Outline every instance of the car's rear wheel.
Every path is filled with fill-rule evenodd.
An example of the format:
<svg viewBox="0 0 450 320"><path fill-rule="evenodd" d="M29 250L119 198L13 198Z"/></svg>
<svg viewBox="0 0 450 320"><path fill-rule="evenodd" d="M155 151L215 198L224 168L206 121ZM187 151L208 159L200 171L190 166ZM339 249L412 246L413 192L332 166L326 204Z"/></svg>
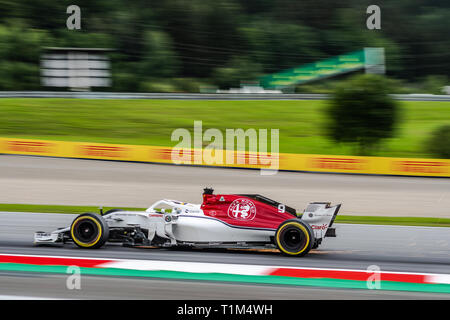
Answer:
<svg viewBox="0 0 450 320"><path fill-rule="evenodd" d="M302 256L308 253L311 249L315 241L313 231L311 227L306 223L298 219L291 219L287 220L280 224L275 234L275 242L278 248L284 255L293 256Z"/></svg>
<svg viewBox="0 0 450 320"><path fill-rule="evenodd" d="M99 248L105 244L109 237L109 229L107 224L105 220L102 216L92 213L86 213L78 216L72 223L70 230L70 234L72 239L76 245L82 248Z"/></svg>

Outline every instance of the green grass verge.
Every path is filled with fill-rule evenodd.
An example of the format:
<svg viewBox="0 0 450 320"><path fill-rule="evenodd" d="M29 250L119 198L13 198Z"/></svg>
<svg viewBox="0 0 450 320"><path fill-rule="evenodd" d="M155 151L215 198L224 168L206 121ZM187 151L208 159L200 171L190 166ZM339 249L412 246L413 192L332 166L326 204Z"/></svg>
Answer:
<svg viewBox="0 0 450 320"><path fill-rule="evenodd" d="M374 216L360 216L342 215L338 215L335 221L337 223L360 224L392 225L417 226L423 226L446 227L450 227L450 218L442 218L420 217L396 217Z"/></svg>
<svg viewBox="0 0 450 320"><path fill-rule="evenodd" d="M360 216L338 215L335 221L338 223L363 224L392 225L419 226L450 227L450 218L411 217L396 217L374 216ZM13 212L30 212L49 213L72 214L79 214L87 212L99 212L99 207L93 206L76 206L54 205L39 205L17 204L0 204L0 211ZM137 208L115 207L114 208L129 210L144 210L147 208ZM114 207L103 207L104 212Z"/></svg>
<svg viewBox="0 0 450 320"><path fill-rule="evenodd" d="M39 99L9 98L0 100L0 136L7 137L128 144L167 146L173 146L177 143L171 141L171 132L177 128L186 128L192 132L194 120L203 120L203 131L209 128L217 128L223 132L227 129L249 129L280 129L280 152L291 153L354 155L356 150L353 146L335 144L326 137L325 125L327 120L324 112L327 106L327 101L239 101L175 100L113 100L79 99ZM401 118L394 137L385 141L380 149L373 154L379 156L406 157L432 157L425 150L426 141L434 129L445 124L450 124L450 102L399 102Z"/></svg>

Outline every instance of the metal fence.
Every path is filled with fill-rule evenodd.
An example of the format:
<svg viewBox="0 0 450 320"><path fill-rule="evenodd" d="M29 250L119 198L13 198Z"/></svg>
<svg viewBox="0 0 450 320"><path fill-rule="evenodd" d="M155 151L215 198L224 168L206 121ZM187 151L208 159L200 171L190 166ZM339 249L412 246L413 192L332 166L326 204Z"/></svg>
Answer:
<svg viewBox="0 0 450 320"><path fill-rule="evenodd" d="M112 92L75 92L41 91L0 91L0 98L67 98L90 99L157 99L180 100L325 100L330 97L326 94L282 94L264 93L246 94L224 93L134 93ZM395 99L405 101L450 101L450 95L413 94L394 94L391 96Z"/></svg>

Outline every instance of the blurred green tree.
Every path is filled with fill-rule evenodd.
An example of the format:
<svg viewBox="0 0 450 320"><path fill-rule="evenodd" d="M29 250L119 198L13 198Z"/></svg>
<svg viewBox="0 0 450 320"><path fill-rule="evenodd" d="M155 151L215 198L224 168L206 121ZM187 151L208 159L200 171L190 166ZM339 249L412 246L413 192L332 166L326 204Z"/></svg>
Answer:
<svg viewBox="0 0 450 320"><path fill-rule="evenodd" d="M446 125L440 127L433 132L431 137L426 143L426 148L430 153L439 158L450 159L450 124Z"/></svg>
<svg viewBox="0 0 450 320"><path fill-rule="evenodd" d="M444 86L449 85L449 81L446 75L428 75L424 80L424 89L426 90L426 94L427 93L439 95L445 93L443 92Z"/></svg>
<svg viewBox="0 0 450 320"><path fill-rule="evenodd" d="M234 57L223 67L216 68L213 73L213 80L214 84L221 88L231 88L229 87L237 88L240 86L240 82L248 80L254 80L258 78L261 74L261 66L250 59L246 57Z"/></svg>
<svg viewBox="0 0 450 320"><path fill-rule="evenodd" d="M243 35L245 48L248 53L248 57L262 66L265 72L270 73L298 66L307 63L317 61L322 55L318 49L319 40L312 28L300 24L286 23L260 18L251 21L239 30Z"/></svg>
<svg viewBox="0 0 450 320"><path fill-rule="evenodd" d="M21 20L11 21L5 25L0 25L0 90L30 90L40 88L39 73L39 60L42 47L46 46L50 43L51 39L50 35L45 30L36 30L27 28Z"/></svg>
<svg viewBox="0 0 450 320"><path fill-rule="evenodd" d="M389 96L389 82L383 76L375 75L359 75L341 83L337 86L332 95L327 112L329 120L327 128L329 137L339 143L355 143L358 147L358 154L363 155L369 155L382 139L393 136L395 125L398 118L397 102Z"/></svg>
<svg viewBox="0 0 450 320"><path fill-rule="evenodd" d="M450 77L450 42L447 36L450 31L450 2L446 0L408 0L386 1L379 4L382 9L382 29L375 31L367 29L365 23L367 17L365 10L372 0L218 0L214 1L194 0L151 0L141 1L109 0L78 0L75 4L81 8L81 30L71 31L66 29L67 7L74 2L67 0L56 1L46 0L0 0L0 54L2 63L9 63L23 70L16 62L29 63L39 67L38 52L43 43L38 35L42 32L53 39L45 46L94 47L110 47L116 50L112 59L114 71L122 84L129 89L138 90L140 82L149 82L148 78L129 71L137 65L143 73L149 73L158 62L169 63L161 69L160 81L171 81L167 78L194 78L201 82L208 81L219 72L234 74L229 69L238 57L258 64L263 73L271 73L368 47L385 47L387 75L409 82L421 82L427 75L442 75ZM8 70L7 78L12 73L10 66L3 66L2 70ZM167 59L162 59L162 52L169 52ZM127 81L133 74L137 75L131 83Z"/></svg>
<svg viewBox="0 0 450 320"><path fill-rule="evenodd" d="M166 78L174 76L177 70L178 62L172 48L172 43L170 38L166 33L159 31L147 31L144 35L144 48L143 57L140 66L140 70L136 70L145 76Z"/></svg>

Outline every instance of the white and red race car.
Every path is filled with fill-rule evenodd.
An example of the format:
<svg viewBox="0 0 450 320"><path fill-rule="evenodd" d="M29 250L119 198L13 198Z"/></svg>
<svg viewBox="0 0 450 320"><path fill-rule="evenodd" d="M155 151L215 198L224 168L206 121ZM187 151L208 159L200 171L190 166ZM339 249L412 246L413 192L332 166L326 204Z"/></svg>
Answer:
<svg viewBox="0 0 450 320"><path fill-rule="evenodd" d="M332 206L326 202L314 202L309 204L302 214L298 214L295 209L257 194L214 194L213 189L208 188L204 190L202 204L194 204L171 200L160 200L144 211L126 211L115 209L100 214L90 213L81 214L74 219L70 227L62 228L50 233L36 231L34 243L38 245L43 244L73 242L81 248L100 248L107 242L120 242L128 246L159 246L163 247L180 246L215 248L278 248L283 254L291 256L302 256L320 245L324 237L335 237L335 230L332 226L341 205Z"/></svg>

